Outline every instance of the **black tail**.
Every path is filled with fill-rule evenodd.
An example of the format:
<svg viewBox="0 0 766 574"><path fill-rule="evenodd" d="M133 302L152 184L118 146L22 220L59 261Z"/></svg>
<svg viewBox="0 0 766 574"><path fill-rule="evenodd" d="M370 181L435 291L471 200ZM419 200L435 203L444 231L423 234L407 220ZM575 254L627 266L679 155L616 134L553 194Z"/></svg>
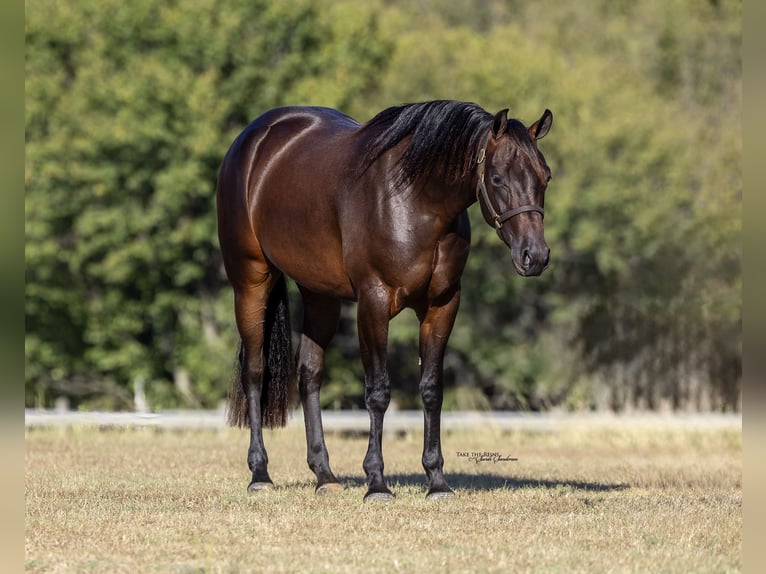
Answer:
<svg viewBox="0 0 766 574"><path fill-rule="evenodd" d="M288 294L286 281L283 275L273 288L268 300L264 326L264 368L261 398L261 412L263 426L271 429L286 426L289 407L295 394L295 372L292 348ZM228 398L228 421L231 426L249 427L250 420L243 378L246 372L246 352L241 342L238 357L238 374L232 384Z"/></svg>

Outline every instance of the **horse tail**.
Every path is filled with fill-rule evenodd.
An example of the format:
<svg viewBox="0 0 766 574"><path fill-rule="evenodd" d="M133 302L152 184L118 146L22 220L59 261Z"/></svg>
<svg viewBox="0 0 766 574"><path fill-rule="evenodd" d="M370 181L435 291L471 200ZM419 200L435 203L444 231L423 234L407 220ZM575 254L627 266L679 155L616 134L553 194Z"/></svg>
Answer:
<svg viewBox="0 0 766 574"><path fill-rule="evenodd" d="M284 427L287 422L289 408L296 396L295 370L291 334L288 292L285 277L281 276L269 295L265 314L263 351L264 355L261 395L261 417L263 426L270 428ZM231 426L248 427L250 422L247 400L244 390L244 377L247 370L247 360L244 345L240 342L238 357L238 373L232 384L228 398L228 421Z"/></svg>
<svg viewBox="0 0 766 574"><path fill-rule="evenodd" d="M283 274L272 290L267 303L264 348L264 379L261 402L261 408L263 424L268 428L284 427L287 422L289 406L296 394L297 386L295 365L292 346L288 291L286 280Z"/></svg>

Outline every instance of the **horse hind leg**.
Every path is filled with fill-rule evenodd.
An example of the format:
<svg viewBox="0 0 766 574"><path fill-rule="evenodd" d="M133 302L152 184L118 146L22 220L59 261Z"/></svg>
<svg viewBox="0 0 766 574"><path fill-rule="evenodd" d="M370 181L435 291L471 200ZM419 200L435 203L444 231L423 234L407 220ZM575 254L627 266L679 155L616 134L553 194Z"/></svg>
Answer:
<svg viewBox="0 0 766 574"><path fill-rule="evenodd" d="M325 351L337 328L340 312L340 301L334 298L326 297L301 289L304 311L303 331L298 354L298 377L300 394L303 407L307 446L307 461L310 468L315 474L317 479L316 494L327 494L339 491L343 488L330 468L329 457L323 433L319 395L323 376Z"/></svg>
<svg viewBox="0 0 766 574"><path fill-rule="evenodd" d="M230 422L238 426L250 426L250 440L247 461L253 476L247 490L253 492L273 488L273 483L268 472L268 458L264 443L262 430L263 426L279 426L284 423L286 412L286 402L278 416L269 411L269 395L284 394L284 389L274 388L276 382L286 386L289 381L275 381L268 371L264 349L264 344L274 326L273 307L275 303L270 295L277 280L271 275L267 275L268 279L256 284L245 287L235 288L235 313L237 326L241 339L239 359L240 365L240 376L233 389L229 399ZM286 331L289 337L289 325Z"/></svg>

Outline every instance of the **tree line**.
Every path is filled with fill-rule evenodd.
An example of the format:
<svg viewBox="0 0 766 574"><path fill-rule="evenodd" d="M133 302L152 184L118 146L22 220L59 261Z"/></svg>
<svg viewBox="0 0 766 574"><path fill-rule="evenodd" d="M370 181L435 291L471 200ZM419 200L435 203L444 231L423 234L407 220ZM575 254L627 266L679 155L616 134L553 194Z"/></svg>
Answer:
<svg viewBox="0 0 766 574"><path fill-rule="evenodd" d="M136 389L144 390L150 408L213 407L225 396L234 368L237 342L232 303L217 244L214 190L218 166L231 141L247 123L269 108L294 103L340 108L362 122L389 105L433 99L474 101L492 113L504 107L528 124L547 107L554 111L554 128L541 145L554 174L546 199L546 234L553 262L542 278L526 280L514 275L507 250L472 207L473 248L463 280L462 304L446 359L446 408L581 409L739 409L741 405L741 2L682 0L555 2L551 0L422 1L272 0L119 1L63 0L26 6L26 298L25 385L27 406L49 406L62 395L79 408L132 408ZM363 390L353 306L344 307L339 332L329 350L322 399L326 407L363 408ZM413 315L405 313L392 322L389 347L394 400L403 408L418 407L417 326ZM292 312L301 315L297 297Z"/></svg>

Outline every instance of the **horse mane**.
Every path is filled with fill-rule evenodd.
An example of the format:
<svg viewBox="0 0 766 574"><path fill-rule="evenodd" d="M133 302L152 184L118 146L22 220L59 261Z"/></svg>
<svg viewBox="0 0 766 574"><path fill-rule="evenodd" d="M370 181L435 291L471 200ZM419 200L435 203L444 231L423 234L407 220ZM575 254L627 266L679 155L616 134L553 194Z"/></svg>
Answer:
<svg viewBox="0 0 766 574"><path fill-rule="evenodd" d="M437 174L444 178L447 183L457 183L469 174L476 161L479 145L492 126L493 116L475 104L445 100L438 100L391 107L380 112L362 127L363 132L371 134L361 167L362 173L387 152L409 137L409 143L398 161L398 183L412 183L418 180L423 181Z"/></svg>

